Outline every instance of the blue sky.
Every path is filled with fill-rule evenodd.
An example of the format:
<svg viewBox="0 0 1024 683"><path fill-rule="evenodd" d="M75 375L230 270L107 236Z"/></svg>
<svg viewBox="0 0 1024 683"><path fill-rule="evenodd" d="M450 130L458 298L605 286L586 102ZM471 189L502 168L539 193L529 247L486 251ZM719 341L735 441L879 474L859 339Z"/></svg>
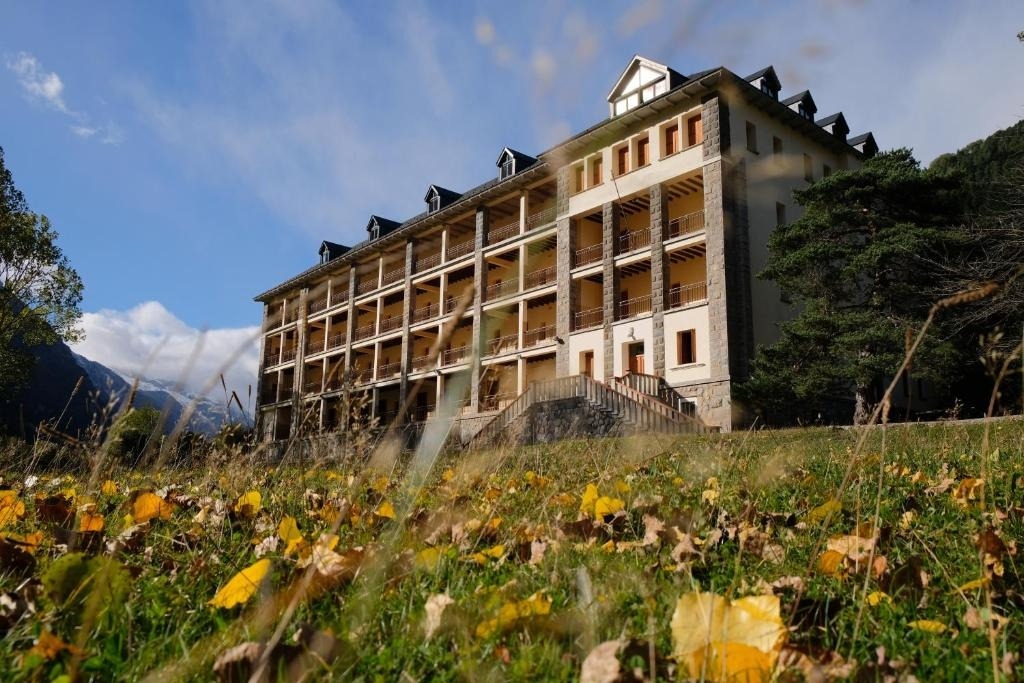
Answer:
<svg viewBox="0 0 1024 683"><path fill-rule="evenodd" d="M35 210L47 214L61 235L60 244L85 281L86 340L79 351L120 369L173 379L190 357L195 367L187 383L194 389L242 346L230 379L240 389L254 376L256 359L250 340L262 313L251 297L311 265L321 240L359 242L371 212L400 220L419 212L429 183L462 191L493 176L497 154L505 144L532 154L607 116L606 94L634 52L687 72L722 65L742 75L774 63L787 95L810 87L822 116L842 109L854 133L872 130L881 147L910 146L924 163L1024 117L1024 46L1015 39L1024 24L1020 1L954 2L660 2L622 3L366 2L225 0L206 2L5 3L0 14L0 139L8 167Z"/></svg>

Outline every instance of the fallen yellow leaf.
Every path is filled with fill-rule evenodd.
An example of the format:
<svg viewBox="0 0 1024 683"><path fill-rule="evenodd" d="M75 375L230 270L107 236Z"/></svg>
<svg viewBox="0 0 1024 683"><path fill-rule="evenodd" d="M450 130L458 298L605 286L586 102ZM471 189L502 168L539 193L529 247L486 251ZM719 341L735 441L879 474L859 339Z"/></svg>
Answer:
<svg viewBox="0 0 1024 683"><path fill-rule="evenodd" d="M932 620L917 620L908 623L908 626L914 629L932 633L942 633L947 629L946 625L940 622Z"/></svg>
<svg viewBox="0 0 1024 683"><path fill-rule="evenodd" d="M262 498L259 491L251 490L241 495L234 503L233 508L238 515L246 519L253 519L261 509Z"/></svg>
<svg viewBox="0 0 1024 683"><path fill-rule="evenodd" d="M600 496L594 503L594 516L596 520L600 521L604 519L606 515L609 515L624 509L624 503L621 499L604 496Z"/></svg>
<svg viewBox="0 0 1024 683"><path fill-rule="evenodd" d="M0 529L10 525L18 520L23 518L25 514L25 505L20 499L19 501L17 492L10 490L2 490L0 493Z"/></svg>
<svg viewBox="0 0 1024 683"><path fill-rule="evenodd" d="M818 523L822 522L831 516L835 516L841 512L842 508L841 502L835 499L831 499L811 510L805 515L805 520L809 523Z"/></svg>
<svg viewBox="0 0 1024 683"><path fill-rule="evenodd" d="M599 497L599 494L597 486L593 484L588 484L586 487L581 499L580 512L589 515L594 513L594 506Z"/></svg>
<svg viewBox="0 0 1024 683"><path fill-rule="evenodd" d="M214 607L231 608L237 605L247 602L258 589L269 573L271 566L270 559L264 558L259 560L252 565L236 574L226 583L208 603Z"/></svg>
<svg viewBox="0 0 1024 683"><path fill-rule="evenodd" d="M291 516L285 516L279 524L277 532L280 539L286 543L286 547L283 555L287 556L300 551L305 545L305 541L297 525L295 518Z"/></svg>
<svg viewBox="0 0 1024 683"><path fill-rule="evenodd" d="M787 631L780 617L779 599L775 596L754 596L732 601L712 593L696 592L683 595L677 603L671 622L674 657L686 667L690 678L709 681L768 680L775 666L780 651L786 639Z"/></svg>
<svg viewBox="0 0 1024 683"><path fill-rule="evenodd" d="M523 620L536 616L543 616L549 614L551 610L551 600L538 591L525 600L507 603L501 606L496 617L485 621L478 625L475 632L478 638L486 638L501 630L504 630Z"/></svg>
<svg viewBox="0 0 1024 683"><path fill-rule="evenodd" d="M883 602L892 603L892 598L887 593L880 591L874 591L866 596L865 600L868 605L873 607L877 606Z"/></svg>
<svg viewBox="0 0 1024 683"><path fill-rule="evenodd" d="M101 486L101 493L104 495L111 496L117 494L118 488L115 482L108 479Z"/></svg>
<svg viewBox="0 0 1024 683"><path fill-rule="evenodd" d="M154 518L158 518L166 520L170 519L174 506L152 492L143 492L138 494L132 504L131 516L135 524L141 524L149 521Z"/></svg>
<svg viewBox="0 0 1024 683"><path fill-rule="evenodd" d="M91 512L82 512L79 517L79 532L101 532L104 528L105 521L102 514Z"/></svg>
<svg viewBox="0 0 1024 683"><path fill-rule="evenodd" d="M392 505L389 501L385 500L378 507L375 512L377 516L388 519L393 520L395 519L395 511Z"/></svg>

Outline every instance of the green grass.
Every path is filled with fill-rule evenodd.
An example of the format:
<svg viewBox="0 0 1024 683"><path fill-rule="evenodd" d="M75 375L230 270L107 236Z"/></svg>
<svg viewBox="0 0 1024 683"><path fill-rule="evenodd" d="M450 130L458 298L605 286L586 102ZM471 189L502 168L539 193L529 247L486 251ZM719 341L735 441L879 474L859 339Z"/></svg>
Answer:
<svg viewBox="0 0 1024 683"><path fill-rule="evenodd" d="M984 504L961 504L953 494L961 480L983 475L982 425L875 428L858 453L858 431L822 429L773 431L702 437L598 440L441 457L417 488L401 465L387 473L387 484L357 467L267 466L232 458L218 468L110 473L118 492L88 490L88 474L25 471L16 465L2 472L4 488L18 491L26 513L0 533L44 532L32 569L18 572L0 555L0 591L15 591L26 578L43 577L67 550L57 544L57 530L38 520L34 494L75 488L77 507L92 499L106 518L105 542L123 531L131 491L177 486L166 496L179 502L169 520L152 521L139 542L114 553L131 578L122 602L112 601L83 618L60 595L38 595L35 612L18 620L0 642L0 680L51 680L76 670L86 679L210 680L217 655L244 641L268 638L280 619L275 611L261 621L255 614L303 574L281 545L272 553L271 582L242 607L217 609L206 604L235 573L255 562L254 543L274 535L282 516L293 515L308 543L329 530L331 515L318 513L309 503L315 499L346 511L337 529L339 554L360 546L368 553L354 579L337 580L300 602L283 631L286 644L301 624L331 632L340 643L329 673L342 680L572 679L594 645L618 637L652 644L660 662L672 665L671 617L679 597L693 590L711 591L730 598L766 593L780 579L800 578L803 589L778 589L790 647L818 662L836 653L871 680L891 672L924 680L995 680L1024 674L1019 658L1024 640L1024 607L1013 539L1024 539L1024 421L993 423ZM873 519L877 508L880 534L877 552L888 564L879 577L825 575L818 566L827 541ZM703 554L672 559L673 540L640 547L645 515L690 530ZM624 512L591 533L578 523L581 496L588 484L624 502ZM989 526L1008 547L988 588L956 591L985 572L975 538ZM227 506L249 489L262 493L262 508L253 519L192 520L203 506ZM81 658L63 651L50 658L27 655L44 630L82 648ZM551 605L548 613L524 615L480 632L480 625L530 597ZM452 599L433 638L424 638L425 604L436 593ZM967 608L987 609L1009 620L995 632L968 625ZM838 495L843 508L829 519L807 519L807 513ZM435 568L417 565L429 539L440 550ZM471 555L503 544L502 558L475 562ZM937 634L909 626L915 620L934 620L947 629ZM865 595L886 590L892 599L867 607ZM530 564L530 543L546 543L544 558ZM394 506L395 520L373 514L384 501ZM944 492L926 493L947 477L955 482ZM786 680L802 680L798 669L776 672ZM758 552L763 542L779 547L779 556ZM633 654L629 664L649 668L647 658ZM21 490L29 473L41 478L31 489ZM580 600L588 588L594 602Z"/></svg>

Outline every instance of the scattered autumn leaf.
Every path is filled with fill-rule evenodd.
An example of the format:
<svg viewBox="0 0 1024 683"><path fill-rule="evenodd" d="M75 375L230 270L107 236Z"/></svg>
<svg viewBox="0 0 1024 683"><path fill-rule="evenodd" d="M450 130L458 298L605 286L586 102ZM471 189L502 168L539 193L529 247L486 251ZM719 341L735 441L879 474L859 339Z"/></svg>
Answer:
<svg viewBox="0 0 1024 683"><path fill-rule="evenodd" d="M263 558L234 575L216 594L208 603L212 607L230 608L246 602L254 595L268 575L272 565L269 559Z"/></svg>
<svg viewBox="0 0 1024 683"><path fill-rule="evenodd" d="M499 608L497 616L480 623L475 631L478 638L487 638L497 632L505 630L533 617L546 615L550 614L552 601L540 591L523 600L505 603Z"/></svg>
<svg viewBox="0 0 1024 683"><path fill-rule="evenodd" d="M252 490L243 494L237 498L232 507L233 511L240 517L244 519L254 519L262 507L262 497L259 491Z"/></svg>
<svg viewBox="0 0 1024 683"><path fill-rule="evenodd" d="M145 491L137 494L131 504L131 516L134 524L143 524L155 518L166 520L170 519L175 506L151 492Z"/></svg>

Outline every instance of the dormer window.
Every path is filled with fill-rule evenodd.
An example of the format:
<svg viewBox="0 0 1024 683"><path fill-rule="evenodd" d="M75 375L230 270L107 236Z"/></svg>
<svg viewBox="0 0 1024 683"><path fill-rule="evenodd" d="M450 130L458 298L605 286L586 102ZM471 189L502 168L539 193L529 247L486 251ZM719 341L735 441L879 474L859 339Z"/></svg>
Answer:
<svg viewBox="0 0 1024 683"><path fill-rule="evenodd" d="M374 240L379 239L380 235L380 229L378 225L373 225L369 230L370 240Z"/></svg>
<svg viewBox="0 0 1024 683"><path fill-rule="evenodd" d="M499 179L503 180L515 174L515 159L510 155L508 155L504 162L501 164L500 169Z"/></svg>
<svg viewBox="0 0 1024 683"><path fill-rule="evenodd" d="M440 196L436 193L430 197L428 204L428 208L429 212L437 212L440 208Z"/></svg>
<svg viewBox="0 0 1024 683"><path fill-rule="evenodd" d="M764 94L768 95L772 95L772 90L768 80L769 79L763 78L760 81L760 89Z"/></svg>
<svg viewBox="0 0 1024 683"><path fill-rule="evenodd" d="M673 87L683 81L683 76L663 65L636 55L621 75L608 97L611 116L617 116L648 102L667 92Z"/></svg>

